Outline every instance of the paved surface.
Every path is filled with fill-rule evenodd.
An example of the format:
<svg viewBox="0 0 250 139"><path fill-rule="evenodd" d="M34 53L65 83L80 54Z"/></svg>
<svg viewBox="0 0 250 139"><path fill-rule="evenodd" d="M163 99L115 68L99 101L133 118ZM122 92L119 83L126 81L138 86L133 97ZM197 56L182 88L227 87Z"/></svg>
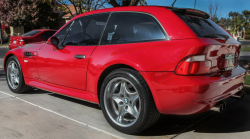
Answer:
<svg viewBox="0 0 250 139"><path fill-rule="evenodd" d="M239 41L242 45L246 46L250 46L250 40L243 40Z"/></svg>
<svg viewBox="0 0 250 139"><path fill-rule="evenodd" d="M221 113L217 113L210 111L199 114L187 116L173 116L169 115L165 116L161 116L160 120L152 127L136 136L126 135L118 132L111 127L104 118L100 109L97 105L44 91L35 89L24 94L15 94L10 91L7 85L4 73L2 68L0 68L0 139L32 139L36 138L41 139L80 139L84 138L88 139L99 138L126 138L139 139L148 138L152 139L156 138L199 139L229 139L250 139L250 95L240 101L228 100L230 102L234 101L228 108ZM7 52L0 48L0 53L5 53Z"/></svg>
<svg viewBox="0 0 250 139"><path fill-rule="evenodd" d="M5 54L10 50L7 48L1 48L0 46L0 68L3 68L3 61Z"/></svg>

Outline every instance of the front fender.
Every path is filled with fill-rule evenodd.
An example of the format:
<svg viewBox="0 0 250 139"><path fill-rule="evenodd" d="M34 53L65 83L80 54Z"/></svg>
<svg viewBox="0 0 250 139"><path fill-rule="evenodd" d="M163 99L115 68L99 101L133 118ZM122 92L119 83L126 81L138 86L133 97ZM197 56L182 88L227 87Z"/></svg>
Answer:
<svg viewBox="0 0 250 139"><path fill-rule="evenodd" d="M5 71L6 67L6 63L9 57L11 57L13 54L16 58L17 57L18 60L21 66L22 69L22 65L23 59L22 61L23 57L22 53L23 54L22 52L24 52L19 48L15 49L14 49L7 52L4 59L3 65L5 73L6 73L6 69Z"/></svg>

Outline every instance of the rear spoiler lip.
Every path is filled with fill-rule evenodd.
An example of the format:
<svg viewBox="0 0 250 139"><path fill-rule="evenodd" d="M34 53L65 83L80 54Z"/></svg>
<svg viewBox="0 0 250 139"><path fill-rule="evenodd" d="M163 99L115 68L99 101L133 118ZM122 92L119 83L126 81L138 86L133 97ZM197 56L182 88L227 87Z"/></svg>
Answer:
<svg viewBox="0 0 250 139"><path fill-rule="evenodd" d="M182 8L169 7L165 7L168 9L174 12L175 13L183 14L188 15L201 17L205 19L206 19L210 18L209 14L208 14L205 12L198 10L194 9Z"/></svg>

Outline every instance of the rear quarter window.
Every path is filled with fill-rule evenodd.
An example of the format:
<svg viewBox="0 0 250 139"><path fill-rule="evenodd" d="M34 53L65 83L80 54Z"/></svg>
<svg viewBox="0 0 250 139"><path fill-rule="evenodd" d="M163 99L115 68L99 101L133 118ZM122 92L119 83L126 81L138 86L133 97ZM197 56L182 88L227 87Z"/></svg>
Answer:
<svg viewBox="0 0 250 139"><path fill-rule="evenodd" d="M108 44L122 44L126 43L143 42L149 41L164 40L166 39L166 35L161 27L154 17L151 16L147 14L141 13L121 12L117 13L112 13L109 21L103 36L101 44L103 45Z"/></svg>

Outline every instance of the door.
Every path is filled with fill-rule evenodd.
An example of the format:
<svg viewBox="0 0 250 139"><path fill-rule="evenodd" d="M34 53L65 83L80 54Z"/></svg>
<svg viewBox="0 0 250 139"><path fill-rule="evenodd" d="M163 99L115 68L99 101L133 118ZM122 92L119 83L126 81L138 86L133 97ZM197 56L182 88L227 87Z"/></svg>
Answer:
<svg viewBox="0 0 250 139"><path fill-rule="evenodd" d="M63 45L61 46L65 47L61 50L55 50L54 46L50 45L51 44L46 44L39 50L37 58L37 68L40 79L44 82L52 83L53 84L62 86L81 90L85 90L86 80L86 74L88 65L91 55L95 48L99 43L102 33L108 19L109 13L104 14L90 15L76 19L63 28L60 32L55 35L59 40L59 45Z"/></svg>

